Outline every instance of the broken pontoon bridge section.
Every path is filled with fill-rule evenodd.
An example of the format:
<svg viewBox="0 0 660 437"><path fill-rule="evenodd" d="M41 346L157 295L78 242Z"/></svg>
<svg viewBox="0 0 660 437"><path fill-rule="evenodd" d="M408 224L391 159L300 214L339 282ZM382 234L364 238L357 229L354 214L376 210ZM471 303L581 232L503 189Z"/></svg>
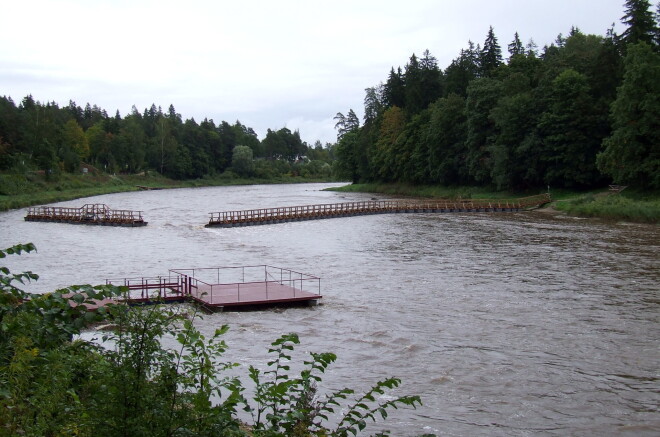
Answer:
<svg viewBox="0 0 660 437"><path fill-rule="evenodd" d="M320 278L288 269L266 265L183 269L170 269L168 276L114 279L106 279L106 284L127 287L128 293L120 300L130 304L181 302L188 301L199 305L209 311L278 305L304 304L314 306L321 299ZM116 300L100 301L97 305L100 306Z"/></svg>
<svg viewBox="0 0 660 437"><path fill-rule="evenodd" d="M206 227L228 227L283 223L285 222L376 214L393 213L441 213L464 212L504 212L519 211L524 209L538 207L551 201L549 193L535 196L510 200L484 200L480 199L460 200L448 200L406 201L399 200L383 201L369 201L284 207L210 213L211 217Z"/></svg>
<svg viewBox="0 0 660 437"><path fill-rule="evenodd" d="M104 204L86 204L80 208L62 207L51 207L47 206L29 207L25 220L30 221L54 222L61 223L113 226L120 226L135 227L148 225L142 216L142 211L120 210L113 210Z"/></svg>

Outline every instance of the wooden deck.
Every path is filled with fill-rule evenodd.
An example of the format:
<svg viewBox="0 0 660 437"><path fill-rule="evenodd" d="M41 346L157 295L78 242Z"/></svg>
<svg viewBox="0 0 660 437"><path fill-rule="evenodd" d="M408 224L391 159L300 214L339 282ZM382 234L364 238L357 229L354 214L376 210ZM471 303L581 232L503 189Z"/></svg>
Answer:
<svg viewBox="0 0 660 437"><path fill-rule="evenodd" d="M538 207L551 201L550 194L534 196L512 200L440 200L418 201L370 201L296 206L210 213L211 217L206 227L228 227L283 223L295 221L387 213L441 213L464 212L504 212L517 211L528 208Z"/></svg>
<svg viewBox="0 0 660 437"><path fill-rule="evenodd" d="M322 297L320 291L320 278L287 269L264 265L257 266L225 267L194 269L172 269L167 277L108 279L105 283L125 287L129 290L124 297L116 300L130 304L167 303L189 301L197 304L209 311L218 311L227 308L235 309L279 305L290 305L299 304L316 305ZM96 307L117 301L97 302Z"/></svg>
<svg viewBox="0 0 660 437"><path fill-rule="evenodd" d="M321 298L321 295L298 289L288 285L272 281L267 282L263 282L228 284L217 284L213 285L207 284L202 285L194 289L190 294L190 298L207 307L233 307L246 306L269 305L283 303L305 302L314 301Z"/></svg>
<svg viewBox="0 0 660 437"><path fill-rule="evenodd" d="M53 222L60 223L112 226L118 226L137 227L147 225L142 216L142 211L120 210L113 210L104 204L86 204L79 208L38 206L28 208L28 212L24 220L29 221Z"/></svg>

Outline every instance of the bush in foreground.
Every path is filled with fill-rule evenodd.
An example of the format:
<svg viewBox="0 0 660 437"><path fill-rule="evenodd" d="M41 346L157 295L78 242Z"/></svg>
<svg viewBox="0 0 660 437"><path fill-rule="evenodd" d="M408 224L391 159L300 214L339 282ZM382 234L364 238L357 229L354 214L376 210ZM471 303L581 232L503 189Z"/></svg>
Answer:
<svg viewBox="0 0 660 437"><path fill-rule="evenodd" d="M297 334L287 334L274 341L269 351L274 357L263 372L251 366L248 375L256 387L250 399L240 380L228 374L237 364L221 360L227 346L221 337L229 327L223 326L208 339L195 328L192 318L175 307L157 305L138 307L116 304L90 311L86 307L98 299L118 297L127 290L111 286L73 286L43 295L27 293L16 286L39 278L32 272L13 274L5 267L0 267L0 436L66 436L341 436L356 435L366 427L368 422L386 418L388 409L422 404L418 396L405 396L386 401L378 397L400 385L400 379L390 378L379 382L363 395L356 395L352 389L343 389L322 397L317 396L317 387L325 370L337 357L331 353L312 353L299 375L290 371L291 352L299 341ZM101 331L101 338L91 342L75 338L84 329L98 322L111 323L110 331ZM31 243L0 250L0 257L36 250ZM236 418L240 409L253 418L249 425ZM174 343L176 347L165 347L163 343Z"/></svg>

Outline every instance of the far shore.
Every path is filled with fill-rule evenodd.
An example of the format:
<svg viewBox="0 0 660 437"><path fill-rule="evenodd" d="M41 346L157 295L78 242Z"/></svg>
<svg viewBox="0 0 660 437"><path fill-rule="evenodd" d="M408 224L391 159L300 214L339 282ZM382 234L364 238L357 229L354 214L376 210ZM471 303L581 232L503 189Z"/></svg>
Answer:
<svg viewBox="0 0 660 437"><path fill-rule="evenodd" d="M491 188L462 186L456 187L430 186L417 186L405 184L352 184L346 181L346 185L326 189L331 191L371 193L405 197L455 199L515 199L549 192L554 202L535 210L547 214L566 214L575 216L600 218L605 220L660 224L660 193L629 189L619 193L609 192L607 187L586 192L563 190L530 190L523 192L498 191ZM82 175L63 174L55 180L49 180L42 174L18 175L0 174L0 181L3 188L0 194L0 211L15 209L113 193L146 190L216 186L268 184L339 182L325 179L321 180L297 177L281 177L269 180L228 178L219 177L180 181L165 178L154 172L148 172L137 175L110 175L102 173Z"/></svg>
<svg viewBox="0 0 660 437"><path fill-rule="evenodd" d="M583 191L560 190L515 192L497 191L483 187L467 187L417 186L402 184L353 184L329 190L343 192L359 192L376 193L400 196L426 198L467 199L512 199L540 194L548 191L553 199L551 203L535 210L547 214L565 214L578 217L589 217L612 221L656 224L660 223L660 193L637 190L630 188L621 192L611 192L607 186L597 190Z"/></svg>

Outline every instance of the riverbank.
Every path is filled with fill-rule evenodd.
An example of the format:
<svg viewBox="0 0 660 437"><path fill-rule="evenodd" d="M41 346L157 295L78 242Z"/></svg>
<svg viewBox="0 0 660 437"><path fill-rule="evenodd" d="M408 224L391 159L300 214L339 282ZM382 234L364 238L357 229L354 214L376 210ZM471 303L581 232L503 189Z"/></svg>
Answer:
<svg viewBox="0 0 660 437"><path fill-rule="evenodd" d="M0 211L20 208L119 192L135 191L143 189L186 188L212 186L325 182L331 181L290 176L268 179L248 179L218 176L186 181L178 181L166 178L152 171L135 175L111 175L100 172L78 175L62 174L54 178L38 172L31 172L26 174L0 174ZM647 192L629 189L616 193L604 189L587 192L551 190L553 201L543 209L583 217L595 217L604 219L656 224L660 223L660 193ZM328 190L344 192L357 192L380 193L394 196L451 199L512 199L540 194L544 191L513 192L493 191L483 187L464 187L416 186L404 184L350 184Z"/></svg>
<svg viewBox="0 0 660 437"><path fill-rule="evenodd" d="M549 210L576 216L603 218L601 219L656 224L660 223L660 193L649 192L630 189L619 192L611 192L606 188L585 192L565 190L554 190L550 192L553 202L545 207L544 212ZM504 191L491 191L483 187L453 187L431 186L415 186L403 184L353 184L342 187L334 188L329 190L344 192L367 192L409 197L439 198L454 199L500 199L515 198L539 194L542 192L531 192L516 193Z"/></svg>
<svg viewBox="0 0 660 437"><path fill-rule="evenodd" d="M0 211L4 211L36 205L40 205L112 193L154 189L189 188L208 186L248 185L259 184L277 184L319 182L329 182L325 180L320 180L295 176L282 176L277 178L267 179L249 178L251 179L218 176L193 180L179 181L170 179L153 172L147 172L135 175L112 175L99 172L78 175L68 174L61 174L56 177L48 177L42 172L31 172L24 174L0 174Z"/></svg>

